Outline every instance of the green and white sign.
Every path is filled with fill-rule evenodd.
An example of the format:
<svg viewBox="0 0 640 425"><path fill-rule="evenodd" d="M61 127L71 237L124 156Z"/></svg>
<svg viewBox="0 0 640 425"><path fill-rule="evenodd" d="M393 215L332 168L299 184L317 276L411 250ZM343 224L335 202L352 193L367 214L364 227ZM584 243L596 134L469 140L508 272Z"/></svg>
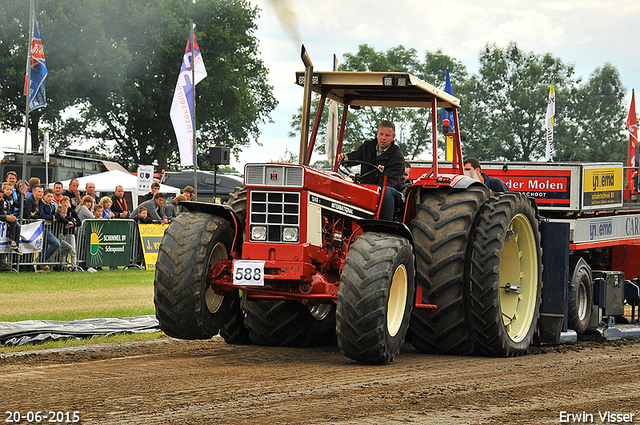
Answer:
<svg viewBox="0 0 640 425"><path fill-rule="evenodd" d="M117 220L86 220L86 231L86 257L87 267L120 266L128 266L130 263L130 229L129 222Z"/></svg>

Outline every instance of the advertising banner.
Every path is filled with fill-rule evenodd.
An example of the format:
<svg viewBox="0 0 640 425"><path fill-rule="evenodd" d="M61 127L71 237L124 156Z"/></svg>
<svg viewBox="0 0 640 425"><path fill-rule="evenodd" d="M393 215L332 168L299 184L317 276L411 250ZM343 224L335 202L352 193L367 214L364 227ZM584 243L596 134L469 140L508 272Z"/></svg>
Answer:
<svg viewBox="0 0 640 425"><path fill-rule="evenodd" d="M20 252L25 253L33 253L42 251L43 241L43 230L44 232L43 220L39 220L32 223L24 224L22 225L20 235ZM8 227L7 222L0 222L0 253L7 254L12 253L9 244L9 238L7 237Z"/></svg>
<svg viewBox="0 0 640 425"><path fill-rule="evenodd" d="M117 220L86 220L86 257L87 267L120 266L126 266L130 265L130 251L131 247L129 222Z"/></svg>
<svg viewBox="0 0 640 425"><path fill-rule="evenodd" d="M145 262L145 266L147 270L155 270L159 248L163 238L165 230L168 226L168 224L138 224L141 241Z"/></svg>

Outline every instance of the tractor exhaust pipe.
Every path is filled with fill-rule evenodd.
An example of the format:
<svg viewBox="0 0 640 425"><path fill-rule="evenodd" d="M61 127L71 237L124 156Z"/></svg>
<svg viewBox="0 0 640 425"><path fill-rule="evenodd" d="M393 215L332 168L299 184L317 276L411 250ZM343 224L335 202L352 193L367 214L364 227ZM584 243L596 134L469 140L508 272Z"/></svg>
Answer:
<svg viewBox="0 0 640 425"><path fill-rule="evenodd" d="M304 96L303 101L301 123L300 148L299 159L299 164L303 164L306 162L309 131L309 122L311 103L311 88L313 72L313 65L304 45L301 46L301 58L305 67Z"/></svg>

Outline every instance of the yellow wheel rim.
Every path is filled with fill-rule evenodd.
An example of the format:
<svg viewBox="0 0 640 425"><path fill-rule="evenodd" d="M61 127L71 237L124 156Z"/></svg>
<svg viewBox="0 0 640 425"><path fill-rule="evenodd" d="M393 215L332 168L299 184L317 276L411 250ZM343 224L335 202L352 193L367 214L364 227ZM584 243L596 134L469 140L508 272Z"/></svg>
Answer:
<svg viewBox="0 0 640 425"><path fill-rule="evenodd" d="M211 313L216 313L222 304L224 299L224 295L220 295L215 293L211 287L207 287L205 294L207 307ZM220 260L228 258L228 253L226 247L222 242L218 242L215 246L210 256L208 266L211 270Z"/></svg>
<svg viewBox="0 0 640 425"><path fill-rule="evenodd" d="M500 303L503 322L508 335L516 343L522 341L527 335L531 327L535 311L538 287L538 254L535 236L531 224L526 216L518 213L509 224L503 245L500 262Z"/></svg>
<svg viewBox="0 0 640 425"><path fill-rule="evenodd" d="M404 265L400 265L395 272L392 281L389 295L387 313L387 329L390 336L393 337L397 334L403 321L406 307L408 286L407 272Z"/></svg>

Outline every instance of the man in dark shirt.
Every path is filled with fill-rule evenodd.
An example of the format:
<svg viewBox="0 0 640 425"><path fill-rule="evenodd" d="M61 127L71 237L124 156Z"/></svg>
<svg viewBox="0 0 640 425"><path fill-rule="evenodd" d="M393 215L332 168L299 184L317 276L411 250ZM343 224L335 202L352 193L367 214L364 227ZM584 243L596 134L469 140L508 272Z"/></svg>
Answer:
<svg viewBox="0 0 640 425"><path fill-rule="evenodd" d="M344 160L358 160L370 163L376 166L384 166L383 174L378 177L371 176L361 182L364 184L375 184L382 187L385 175L387 178L387 185L380 213L380 219L387 220L392 220L395 206L402 204L402 198L401 194L404 184L404 180L403 176L405 159L402 152L398 145L394 144L395 136L395 126L393 122L386 120L382 120L378 129L376 138L371 140L366 141L354 152L347 154L341 153L337 155L337 160L340 162ZM363 165L362 174L366 173L371 168Z"/></svg>
<svg viewBox="0 0 640 425"><path fill-rule="evenodd" d="M466 173L471 173L471 177L476 176L478 180L485 184L488 188L495 192L504 192L508 191L508 188L504 182L500 179L496 177L491 177L486 174L482 172L480 163L477 159L473 158L468 158L464 160L464 168Z"/></svg>

